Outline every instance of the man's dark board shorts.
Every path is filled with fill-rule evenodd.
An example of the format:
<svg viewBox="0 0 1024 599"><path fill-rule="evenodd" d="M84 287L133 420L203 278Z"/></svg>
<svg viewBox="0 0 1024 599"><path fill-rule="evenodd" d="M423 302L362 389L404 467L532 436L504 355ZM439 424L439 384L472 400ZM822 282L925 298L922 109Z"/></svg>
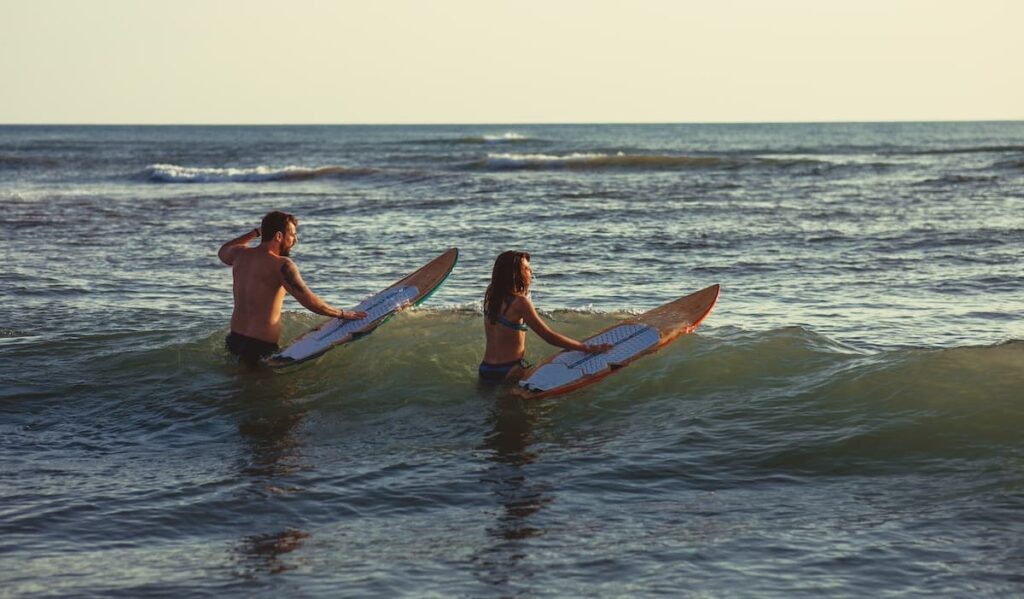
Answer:
<svg viewBox="0 0 1024 599"><path fill-rule="evenodd" d="M250 366L257 366L260 360L277 352L279 348L277 344L268 342L243 335L231 331L226 338L226 346L229 352L239 357L240 361Z"/></svg>

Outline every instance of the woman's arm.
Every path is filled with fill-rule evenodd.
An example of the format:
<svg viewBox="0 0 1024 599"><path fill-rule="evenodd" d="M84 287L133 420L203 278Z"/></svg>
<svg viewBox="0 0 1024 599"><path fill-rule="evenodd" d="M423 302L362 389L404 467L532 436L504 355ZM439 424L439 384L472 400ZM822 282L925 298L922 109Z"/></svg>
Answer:
<svg viewBox="0 0 1024 599"><path fill-rule="evenodd" d="M610 350L615 345L611 344L601 344L589 345L554 331L541 318L530 300L522 295L515 300L526 324L546 342L561 348L589 353L598 353Z"/></svg>

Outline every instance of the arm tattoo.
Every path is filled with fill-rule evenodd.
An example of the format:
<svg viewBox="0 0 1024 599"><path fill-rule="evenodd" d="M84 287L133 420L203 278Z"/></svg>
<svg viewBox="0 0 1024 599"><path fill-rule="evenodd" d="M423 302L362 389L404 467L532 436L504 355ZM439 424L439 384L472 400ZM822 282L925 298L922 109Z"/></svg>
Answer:
<svg viewBox="0 0 1024 599"><path fill-rule="evenodd" d="M281 267L281 272L286 282L299 294L306 295L308 292L299 277L298 272L294 264L287 260Z"/></svg>

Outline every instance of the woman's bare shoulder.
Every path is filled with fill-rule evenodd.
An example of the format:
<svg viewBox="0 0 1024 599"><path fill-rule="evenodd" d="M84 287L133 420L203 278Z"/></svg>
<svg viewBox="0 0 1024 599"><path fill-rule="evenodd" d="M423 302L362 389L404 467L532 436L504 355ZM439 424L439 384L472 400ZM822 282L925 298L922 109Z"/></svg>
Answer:
<svg viewBox="0 0 1024 599"><path fill-rule="evenodd" d="M524 295L516 294L513 298L509 305L509 310L521 314L530 310L533 306L530 298Z"/></svg>

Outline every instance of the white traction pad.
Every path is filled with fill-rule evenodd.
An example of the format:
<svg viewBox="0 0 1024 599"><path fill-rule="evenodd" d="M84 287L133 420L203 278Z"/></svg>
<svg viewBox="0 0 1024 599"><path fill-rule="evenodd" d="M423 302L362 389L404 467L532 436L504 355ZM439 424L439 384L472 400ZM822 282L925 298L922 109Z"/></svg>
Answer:
<svg viewBox="0 0 1024 599"><path fill-rule="evenodd" d="M640 324L623 324L584 341L588 344L614 343L615 347L606 352L598 354L589 354L578 351L567 351L560 354L553 360L538 369L529 378L518 382L520 386L531 392L541 392L557 388L605 371L628 360L658 344L661 337L655 328Z"/></svg>
<svg viewBox="0 0 1024 599"><path fill-rule="evenodd" d="M349 311L366 311L367 316L359 320L347 320L333 319L322 326L304 335L270 359L276 360L303 360L323 352L351 334L358 334L377 321L391 315L416 299L420 291L414 286L403 286L386 290L364 300Z"/></svg>

